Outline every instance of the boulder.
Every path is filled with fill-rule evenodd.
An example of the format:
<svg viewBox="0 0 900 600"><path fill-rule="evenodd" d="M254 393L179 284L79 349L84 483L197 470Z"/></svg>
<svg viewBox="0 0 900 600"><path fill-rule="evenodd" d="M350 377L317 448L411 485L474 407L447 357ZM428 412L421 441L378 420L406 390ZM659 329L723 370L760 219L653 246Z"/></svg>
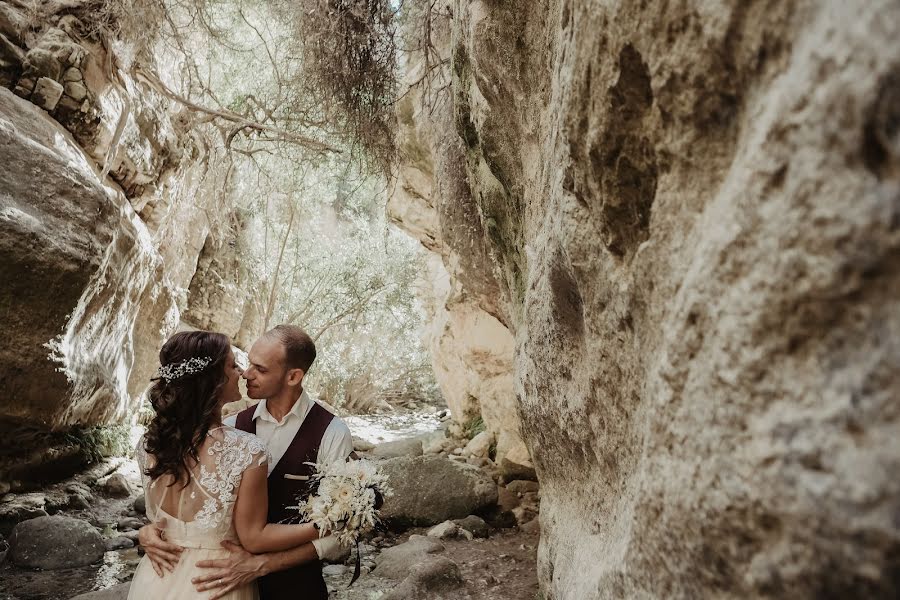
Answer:
<svg viewBox="0 0 900 600"><path fill-rule="evenodd" d="M97 485L101 492L107 495L115 497L130 497L134 492L131 485L123 474L119 473L114 473Z"/></svg>
<svg viewBox="0 0 900 600"><path fill-rule="evenodd" d="M504 486L498 486L498 500L497 505L500 510L505 511L511 511L521 504L521 497Z"/></svg>
<svg viewBox="0 0 900 600"><path fill-rule="evenodd" d="M98 531L86 521L64 516L57 515L40 517L19 523L13 530L10 539L10 560L19 567L49 570L85 566L101 559L105 550L104 542Z"/></svg>
<svg viewBox="0 0 900 600"><path fill-rule="evenodd" d="M106 551L116 551L131 548L135 546L135 541L125 536L118 537L107 539L104 543Z"/></svg>
<svg viewBox="0 0 900 600"><path fill-rule="evenodd" d="M520 526L529 522L536 518L539 513L538 509L529 505L522 505L513 509L512 512L516 519L516 521Z"/></svg>
<svg viewBox="0 0 900 600"><path fill-rule="evenodd" d="M11 286L0 305L0 313L16 317L2 321L12 346L0 349L0 377L17 379L17 401L0 407L0 432L9 437L15 460L0 456L0 473L8 469L11 478L37 480L70 473L84 466L84 457L78 452L67 454L73 444L48 452L41 432L48 428L62 430L75 424L96 425L123 418L134 401L118 395L127 389L128 373L137 374L142 392L150 373L149 365L133 365L138 356L130 344L138 338L135 321L144 287L155 287L146 306L164 302L168 295L151 281L160 265L145 244L146 228L135 218L126 198L113 192L100 180L92 161L63 128L35 106L0 88L0 161L5 167L0 178L0 212L8 217L0 220L0 278ZM80 341L69 337L81 333L89 320L92 339L82 347ZM92 280L98 289L119 290L117 294L96 291L102 298L90 305ZM142 338L158 352L160 334ZM145 312L142 316L158 331L162 322ZM47 340L60 344L51 354L59 360L48 359Z"/></svg>
<svg viewBox="0 0 900 600"><path fill-rule="evenodd" d="M372 456L379 458L392 458L404 456L421 456L423 452L422 440L418 438L409 438L378 444L372 451Z"/></svg>
<svg viewBox="0 0 900 600"><path fill-rule="evenodd" d="M63 94L64 88L61 84L54 80L47 77L40 77L37 81L31 97L33 103L47 111L53 111L58 103Z"/></svg>
<svg viewBox="0 0 900 600"><path fill-rule="evenodd" d="M70 600L125 600L127 599L130 586L130 582L125 582L106 589L87 593L72 597Z"/></svg>
<svg viewBox="0 0 900 600"><path fill-rule="evenodd" d="M447 557L428 557L421 562L412 566L408 576L398 586L381 596L381 600L434 600L452 592L462 586L463 582L458 565Z"/></svg>
<svg viewBox="0 0 900 600"><path fill-rule="evenodd" d="M125 517L118 520L117 524L117 528L119 531L134 530L140 529L145 523L140 519L135 517Z"/></svg>
<svg viewBox="0 0 900 600"><path fill-rule="evenodd" d="M470 456L465 459L466 463L476 467L481 468L489 467L493 464L489 459L485 457L475 456Z"/></svg>
<svg viewBox="0 0 900 600"><path fill-rule="evenodd" d="M523 443L514 447L499 459L498 465L502 478L506 481L518 480L516 479L537 481L537 474L527 449Z"/></svg>
<svg viewBox="0 0 900 600"><path fill-rule="evenodd" d="M470 457L487 458L488 456L490 447L494 440L493 434L489 431L482 431L474 436L466 445L463 449L463 456Z"/></svg>
<svg viewBox="0 0 900 600"><path fill-rule="evenodd" d="M412 535L406 542L383 550L375 560L376 564L375 574L381 577L400 581L408 576L412 567L434 554L445 550L444 546L438 540L419 535Z"/></svg>
<svg viewBox="0 0 900 600"><path fill-rule="evenodd" d="M45 495L40 493L28 493L24 494L7 494L0 502L0 534L9 535L15 525L20 522L48 515Z"/></svg>
<svg viewBox="0 0 900 600"><path fill-rule="evenodd" d="M462 519L458 519L454 521L460 528L469 532L476 538L485 538L489 537L491 529L487 522L477 515L470 515Z"/></svg>
<svg viewBox="0 0 900 600"><path fill-rule="evenodd" d="M82 83L74 81L64 83L64 93L75 101L81 101L85 99L88 94L86 87Z"/></svg>
<svg viewBox="0 0 900 600"><path fill-rule="evenodd" d="M142 493L136 497L133 504L133 509L136 513L141 514L146 514L146 501L145 494Z"/></svg>
<svg viewBox="0 0 900 600"><path fill-rule="evenodd" d="M119 537L125 538L131 540L135 545L139 545L139 536L140 534L139 530L131 530L129 531L125 531L121 533Z"/></svg>
<svg viewBox="0 0 900 600"><path fill-rule="evenodd" d="M65 486L64 491L66 495L65 504L65 508L69 508L78 510L90 508L94 500L93 495L87 485L79 482L71 482Z"/></svg>
<svg viewBox="0 0 900 600"><path fill-rule="evenodd" d="M541 529L540 522L540 518L534 518L519 526L519 529L524 532L530 534L540 534Z"/></svg>
<svg viewBox="0 0 900 600"><path fill-rule="evenodd" d="M330 564L323 567L322 570L323 574L327 576L339 576L343 575L348 571L348 567L344 565L340 564Z"/></svg>
<svg viewBox="0 0 900 600"><path fill-rule="evenodd" d="M539 485L536 481L526 480L512 480L505 486L509 491L518 494L522 494L532 492L537 492L539 489Z"/></svg>
<svg viewBox="0 0 900 600"><path fill-rule="evenodd" d="M381 464L395 494L387 499L381 510L381 517L392 527L421 526L434 525L449 519L460 518L489 508L497 503L497 487L493 480L477 468L442 457L442 456L403 457L387 460Z"/></svg>
<svg viewBox="0 0 900 600"><path fill-rule="evenodd" d="M437 454L443 451L447 442L446 432L443 428L437 431L420 436L422 442L423 454Z"/></svg>
<svg viewBox="0 0 900 600"><path fill-rule="evenodd" d="M457 537L460 533L460 529L458 525L452 521L448 520L433 527L427 531L426 535L429 537L439 539L449 539Z"/></svg>

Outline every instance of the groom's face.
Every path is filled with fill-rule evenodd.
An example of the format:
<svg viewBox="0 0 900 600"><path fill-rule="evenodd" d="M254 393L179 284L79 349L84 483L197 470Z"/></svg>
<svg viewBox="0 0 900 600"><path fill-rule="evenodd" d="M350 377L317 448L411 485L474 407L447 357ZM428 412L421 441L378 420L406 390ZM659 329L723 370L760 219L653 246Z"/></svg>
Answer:
<svg viewBox="0 0 900 600"><path fill-rule="evenodd" d="M279 341L264 337L256 341L252 346L248 354L249 365L242 375L246 379L247 393L251 399L262 399L271 398L279 395L288 383L288 370L285 364L285 348Z"/></svg>

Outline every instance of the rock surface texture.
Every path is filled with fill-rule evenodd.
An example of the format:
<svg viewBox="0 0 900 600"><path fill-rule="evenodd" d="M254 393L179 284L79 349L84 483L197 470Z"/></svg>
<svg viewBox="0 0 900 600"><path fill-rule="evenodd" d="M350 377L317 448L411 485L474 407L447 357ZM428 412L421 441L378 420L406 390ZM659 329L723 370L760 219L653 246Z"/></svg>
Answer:
<svg viewBox="0 0 900 600"><path fill-rule="evenodd" d="M91 592L75 596L70 600L125 600L127 599L130 586L130 582L119 584L107 589L98 591Z"/></svg>
<svg viewBox="0 0 900 600"><path fill-rule="evenodd" d="M178 327L190 295L198 324L238 334L243 315L203 313L204 299L217 298L215 286L224 286L239 313L243 306L240 273L210 273L219 264L230 264L228 256L217 260L216 251L228 248L228 236L237 235L231 210L221 204L229 180L222 176L224 159L200 140L202 129L144 78L141 69L92 40L89 2L58 2L26 10L21 3L0 3L0 222L0 275L5 287L0 306L0 320L7 338L0 352L0 385L5 397L0 406L0 481L33 477L32 467L62 460L47 453L46 434L71 428L121 422L134 408L157 365L157 354L162 341ZM111 70L111 62L132 67Z"/></svg>
<svg viewBox="0 0 900 600"><path fill-rule="evenodd" d="M438 212L417 226L418 236L442 253L454 289L514 332L517 414L541 484L539 574L546 599L896 597L900 592L900 410L900 23L900 5L891 0L662 2L557 0L528 2L456 1L448 45L450 96L425 123L423 112L401 107L431 152L428 165L406 145L405 194ZM469 242L475 265L451 258L463 239ZM493 275L501 294L484 295L485 272Z"/></svg>
<svg viewBox="0 0 900 600"><path fill-rule="evenodd" d="M101 559L105 550L103 539L94 527L85 521L69 517L59 516L44 516L21 522L14 528L10 537L10 558L17 566L45 570L68 568L91 564Z"/></svg>
<svg viewBox="0 0 900 600"><path fill-rule="evenodd" d="M522 441L515 399L513 369L514 340L505 320L499 274L489 253L489 244L467 176L463 142L457 134L449 98L444 94L433 94L418 85L399 102L400 144L405 158L387 207L391 221L417 239L432 253L423 282L430 325L427 340L437 381L457 427L464 427L479 417L496 439L496 457L498 461L511 451L530 464L527 449ZM444 21L434 20L434 32L437 49L449 60L450 30ZM414 54L407 80L420 80L427 68ZM446 10L446 2L440 2L438 10Z"/></svg>
<svg viewBox="0 0 900 600"><path fill-rule="evenodd" d="M385 460L380 466L387 477L394 494L386 499L380 515L389 526L399 527L435 525L449 519L462 518L495 505L498 497L497 486L489 476L473 466L432 455L411 457L406 456Z"/></svg>

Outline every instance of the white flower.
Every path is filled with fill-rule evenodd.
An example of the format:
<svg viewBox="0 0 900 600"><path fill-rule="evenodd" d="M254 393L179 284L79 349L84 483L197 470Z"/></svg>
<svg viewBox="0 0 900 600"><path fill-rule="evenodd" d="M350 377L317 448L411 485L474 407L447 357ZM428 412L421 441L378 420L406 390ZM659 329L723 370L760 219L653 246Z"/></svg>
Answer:
<svg viewBox="0 0 900 600"><path fill-rule="evenodd" d="M354 498L356 490L355 490L353 485L346 481L342 481L336 488L333 493L333 496L336 501L349 504Z"/></svg>
<svg viewBox="0 0 900 600"><path fill-rule="evenodd" d="M379 518L375 509L376 491L385 496L393 495L387 484L387 477L382 474L375 464L365 460L359 460L325 465L315 465L317 470L313 477L318 483L317 495L310 498L296 508L303 520L315 523L323 533L332 532L342 544L351 544L357 541L361 534L374 528Z"/></svg>

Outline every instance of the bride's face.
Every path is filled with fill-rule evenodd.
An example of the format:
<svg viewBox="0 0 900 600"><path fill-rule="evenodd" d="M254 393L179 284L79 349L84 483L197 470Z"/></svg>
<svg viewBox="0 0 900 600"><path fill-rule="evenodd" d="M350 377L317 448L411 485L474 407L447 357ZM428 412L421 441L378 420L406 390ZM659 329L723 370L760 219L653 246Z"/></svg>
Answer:
<svg viewBox="0 0 900 600"><path fill-rule="evenodd" d="M239 387L239 382L241 378L242 370L236 362L233 351L229 351L229 355L226 359L225 368L228 379L222 392L220 403L224 404L240 400L242 397Z"/></svg>

